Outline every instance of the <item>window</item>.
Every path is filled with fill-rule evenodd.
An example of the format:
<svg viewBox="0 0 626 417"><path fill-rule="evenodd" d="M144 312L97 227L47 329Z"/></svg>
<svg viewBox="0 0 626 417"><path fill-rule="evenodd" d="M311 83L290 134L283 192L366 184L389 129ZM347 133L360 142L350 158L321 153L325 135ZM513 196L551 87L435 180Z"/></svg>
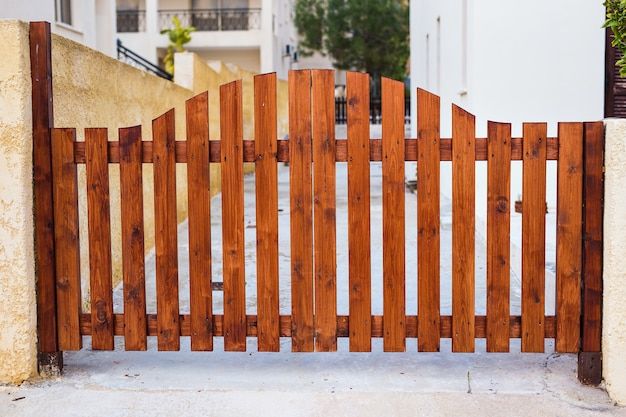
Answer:
<svg viewBox="0 0 626 417"><path fill-rule="evenodd" d="M55 8L56 20L57 21L68 25L72 25L72 11L71 4L72 0L56 0Z"/></svg>

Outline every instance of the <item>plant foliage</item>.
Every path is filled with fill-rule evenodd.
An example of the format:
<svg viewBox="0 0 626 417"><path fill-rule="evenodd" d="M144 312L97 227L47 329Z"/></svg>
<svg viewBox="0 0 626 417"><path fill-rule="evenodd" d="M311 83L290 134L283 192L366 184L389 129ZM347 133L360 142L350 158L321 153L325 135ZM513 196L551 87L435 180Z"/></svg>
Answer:
<svg viewBox="0 0 626 417"><path fill-rule="evenodd" d="M611 29L613 33L612 45L623 55L616 63L620 71L620 77L626 77L626 0L606 0L604 4L606 8L606 21L604 26Z"/></svg>
<svg viewBox="0 0 626 417"><path fill-rule="evenodd" d="M174 54L177 52L182 52L185 50L183 46L191 41L191 33L197 30L192 26L183 27L178 17L173 15L172 21L173 27L161 31L161 34L167 34L170 42L164 60L165 70L172 75L174 75Z"/></svg>
<svg viewBox="0 0 626 417"><path fill-rule="evenodd" d="M374 79L384 76L402 80L407 72L407 62L409 55L409 16L407 2L400 0L297 0L295 7L295 24L300 36L299 51L305 56L318 52L331 58L336 69L353 70L368 72Z"/></svg>

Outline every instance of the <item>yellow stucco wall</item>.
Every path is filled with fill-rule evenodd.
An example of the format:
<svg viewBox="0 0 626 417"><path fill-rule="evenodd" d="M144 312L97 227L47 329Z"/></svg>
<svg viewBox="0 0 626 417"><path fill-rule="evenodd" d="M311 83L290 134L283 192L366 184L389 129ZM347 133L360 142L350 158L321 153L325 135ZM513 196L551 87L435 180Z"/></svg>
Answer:
<svg viewBox="0 0 626 417"><path fill-rule="evenodd" d="M0 382L19 382L36 374L36 321L35 276L32 206L32 130L30 69L28 35L28 23L15 21L0 21L0 34L5 41L0 46L0 130L0 294ZM196 93L208 90L210 99L209 107L210 135L212 140L219 140L219 86L239 78L243 79L244 137L253 140L253 73L220 63L210 65L196 58L191 60L189 88L155 77L65 38L53 34L52 47L54 122L55 127L72 127L77 129L77 140L84 141L84 127L108 128L109 140L118 140L118 128L142 125L142 140L152 140L151 121L171 108L176 110L176 138L185 140L185 101ZM119 165L110 165L110 182L113 280L114 287L122 280L121 261ZM85 167L81 164L78 168L79 184L81 267L84 311L89 311L89 259ZM154 239L154 202L152 165L146 164L144 168L144 215L146 252L152 250ZM177 201L179 222L187 217L186 166L180 163L177 167ZM287 130L287 82L278 80L279 136L283 137ZM212 164L212 194L218 193L220 187L219 164ZM252 171L253 164L246 164L246 172Z"/></svg>
<svg viewBox="0 0 626 417"><path fill-rule="evenodd" d="M191 91L166 80L146 73L63 37L52 35L53 94L54 98L54 123L56 127L73 127L77 129L77 140L84 141L84 127L102 127L108 129L109 140L118 140L118 128L138 125L142 125L142 140L152 140L151 121L171 108L176 108L176 139L185 139L185 100L193 95ZM119 165L110 165L110 186L113 276L114 285L122 280L121 262ZM89 269L85 169L84 164L78 167L79 179L81 273L84 307L88 312ZM145 244L146 252L152 249L154 242L154 201L152 164L145 164L143 168ZM177 164L177 205L179 222L186 217L187 207L186 168L185 164Z"/></svg>
<svg viewBox="0 0 626 417"><path fill-rule="evenodd" d="M36 313L33 221L31 89L28 24L15 21L0 21L0 71L0 356L0 383L18 383L36 374Z"/></svg>

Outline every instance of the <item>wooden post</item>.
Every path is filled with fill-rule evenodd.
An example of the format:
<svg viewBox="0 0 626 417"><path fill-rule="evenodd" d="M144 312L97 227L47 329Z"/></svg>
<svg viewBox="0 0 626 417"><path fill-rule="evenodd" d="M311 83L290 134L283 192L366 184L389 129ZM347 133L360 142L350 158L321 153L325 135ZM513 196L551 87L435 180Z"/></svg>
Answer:
<svg viewBox="0 0 626 417"><path fill-rule="evenodd" d="M584 123L583 202L582 293L581 340L578 362L578 378L583 384L598 385L602 379L601 350L602 315L602 272L603 250L603 212L604 178L603 170L604 156L604 127L602 122Z"/></svg>
<svg viewBox="0 0 626 417"><path fill-rule="evenodd" d="M37 282L38 346L38 362L39 372L43 374L58 374L62 370L63 358L58 348L56 314L56 288L54 232L51 160L51 130L53 122L52 66L51 61L51 37L50 24L46 22L31 22L29 27L32 92L33 156L35 249Z"/></svg>

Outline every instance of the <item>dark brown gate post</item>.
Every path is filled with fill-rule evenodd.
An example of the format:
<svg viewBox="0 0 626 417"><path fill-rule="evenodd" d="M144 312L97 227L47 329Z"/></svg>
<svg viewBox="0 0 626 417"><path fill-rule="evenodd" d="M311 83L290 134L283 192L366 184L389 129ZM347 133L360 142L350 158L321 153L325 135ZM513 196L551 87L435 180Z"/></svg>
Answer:
<svg viewBox="0 0 626 417"><path fill-rule="evenodd" d="M37 286L38 342L38 366L40 374L58 374L62 370L63 358L58 348L56 314L56 285L55 262L51 154L51 129L53 125L53 104L50 24L46 22L31 22L29 30L32 91L33 154L34 208L35 246Z"/></svg>
<svg viewBox="0 0 626 417"><path fill-rule="evenodd" d="M604 155L604 126L603 122L584 123L584 142L583 217L583 244L582 277L581 343L578 361L578 378L583 384L597 385L602 381L601 337L602 333L602 287L603 237Z"/></svg>

